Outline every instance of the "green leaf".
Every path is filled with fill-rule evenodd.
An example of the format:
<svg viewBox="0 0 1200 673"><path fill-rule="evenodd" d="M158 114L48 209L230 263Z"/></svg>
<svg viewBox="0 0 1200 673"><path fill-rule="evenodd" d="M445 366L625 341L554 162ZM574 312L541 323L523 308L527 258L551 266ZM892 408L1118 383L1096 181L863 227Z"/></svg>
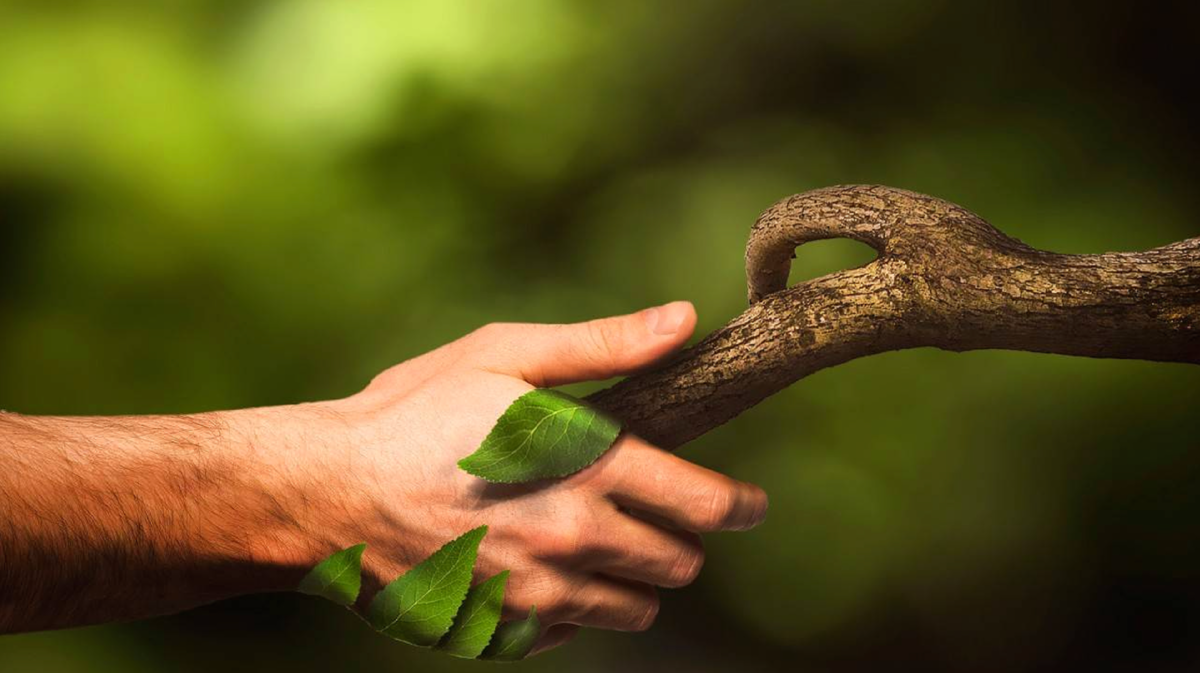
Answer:
<svg viewBox="0 0 1200 673"><path fill-rule="evenodd" d="M453 625L448 633L436 647L454 656L472 659L477 658L490 642L500 620L506 582L510 571L505 570L472 588L458 612Z"/></svg>
<svg viewBox="0 0 1200 673"><path fill-rule="evenodd" d="M338 604L346 606L353 604L359 594L361 582L361 557L367 545L363 543L335 553L314 567L305 577L297 588L299 592L323 597Z"/></svg>
<svg viewBox="0 0 1200 673"><path fill-rule="evenodd" d="M527 619L513 622L507 622L500 625L489 644L479 658L497 661L517 661L523 659L533 648L537 641L541 631L540 622L536 614L536 606L533 606Z"/></svg>
<svg viewBox="0 0 1200 673"><path fill-rule="evenodd" d="M376 630L399 640L420 646L433 646L447 633L469 589L478 547L487 531L487 526L480 526L451 541L383 589L370 604L368 620Z"/></svg>
<svg viewBox="0 0 1200 673"><path fill-rule="evenodd" d="M471 474L491 482L512 483L569 475L590 465L611 447L620 431L620 424L586 405L581 400L555 390L535 389L521 396L510 405L475 452L458 463L461 468Z"/></svg>

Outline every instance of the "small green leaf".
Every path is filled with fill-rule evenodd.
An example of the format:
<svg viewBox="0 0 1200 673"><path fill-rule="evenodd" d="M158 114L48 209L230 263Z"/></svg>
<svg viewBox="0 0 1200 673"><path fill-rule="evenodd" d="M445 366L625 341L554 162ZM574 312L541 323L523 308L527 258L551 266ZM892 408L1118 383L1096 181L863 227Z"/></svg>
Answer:
<svg viewBox="0 0 1200 673"><path fill-rule="evenodd" d="M536 643L541 632L540 622L536 614L536 605L530 611L528 618L524 620L503 623L499 627L492 638L491 642L479 658L497 661L518 661L528 655Z"/></svg>
<svg viewBox="0 0 1200 673"><path fill-rule="evenodd" d="M461 468L469 473L491 482L512 483L569 475L590 465L611 447L620 431L620 424L586 405L581 400L555 390L535 389L521 396L510 405L475 452L458 463Z"/></svg>
<svg viewBox="0 0 1200 673"><path fill-rule="evenodd" d="M368 620L376 630L399 640L420 646L433 646L448 632L469 588L479 545L487 531L487 526L480 526L451 541L383 589L370 604Z"/></svg>
<svg viewBox="0 0 1200 673"><path fill-rule="evenodd" d="M359 594L361 582L361 557L367 545L363 543L335 553L314 567L301 582L297 589L299 592L323 597L338 604L346 606L353 604Z"/></svg>
<svg viewBox="0 0 1200 673"><path fill-rule="evenodd" d="M447 634L437 646L438 649L454 656L471 659L477 658L490 642L500 620L506 582L510 572L506 570L471 588L456 616L453 625Z"/></svg>

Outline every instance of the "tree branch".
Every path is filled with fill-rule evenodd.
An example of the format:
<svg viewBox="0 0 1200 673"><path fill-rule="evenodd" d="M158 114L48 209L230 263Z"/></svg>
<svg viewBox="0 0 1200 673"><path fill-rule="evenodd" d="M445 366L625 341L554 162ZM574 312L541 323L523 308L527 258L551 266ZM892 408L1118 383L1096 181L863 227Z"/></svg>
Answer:
<svg viewBox="0 0 1200 673"><path fill-rule="evenodd" d="M636 375L589 397L590 402L624 421L633 432L665 448L674 448L710 430L809 374L859 357L899 349L929 346L955 351L998 348L1097 357L1200 363L1200 237L1143 252L1069 255L1039 251L1007 236L968 210L933 197L882 186L838 186L795 195L773 205L755 222L746 251L749 309L723 327L652 371ZM794 248L810 240L847 237L870 245L879 255L872 263L786 288Z"/></svg>

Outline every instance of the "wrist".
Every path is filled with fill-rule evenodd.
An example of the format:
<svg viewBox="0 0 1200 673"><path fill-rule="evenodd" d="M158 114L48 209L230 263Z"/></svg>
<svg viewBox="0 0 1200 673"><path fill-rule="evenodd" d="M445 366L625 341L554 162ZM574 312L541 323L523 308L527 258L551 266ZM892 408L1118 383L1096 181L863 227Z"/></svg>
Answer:
<svg viewBox="0 0 1200 673"><path fill-rule="evenodd" d="M244 561L256 569L261 582L260 591L292 590L312 567L333 552L357 540L343 539L342 525L329 516L329 512L346 512L351 506L347 499L354 489L343 483L348 479L346 434L347 424L342 414L329 403L304 404L221 412L223 425L228 429L224 449L228 462L239 475L236 498L238 514L226 534L240 550Z"/></svg>

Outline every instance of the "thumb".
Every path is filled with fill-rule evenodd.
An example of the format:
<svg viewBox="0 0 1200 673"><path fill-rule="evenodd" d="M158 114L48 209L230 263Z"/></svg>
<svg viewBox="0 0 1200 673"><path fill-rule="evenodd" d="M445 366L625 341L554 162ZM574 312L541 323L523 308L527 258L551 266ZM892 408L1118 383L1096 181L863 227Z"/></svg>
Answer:
<svg viewBox="0 0 1200 673"><path fill-rule="evenodd" d="M486 365L489 369L520 377L537 387L552 386L579 381L603 379L632 372L649 365L679 348L693 332L697 315L690 301L677 301L631 314L566 325L502 324L484 330L480 337L494 341L483 348L494 359Z"/></svg>

